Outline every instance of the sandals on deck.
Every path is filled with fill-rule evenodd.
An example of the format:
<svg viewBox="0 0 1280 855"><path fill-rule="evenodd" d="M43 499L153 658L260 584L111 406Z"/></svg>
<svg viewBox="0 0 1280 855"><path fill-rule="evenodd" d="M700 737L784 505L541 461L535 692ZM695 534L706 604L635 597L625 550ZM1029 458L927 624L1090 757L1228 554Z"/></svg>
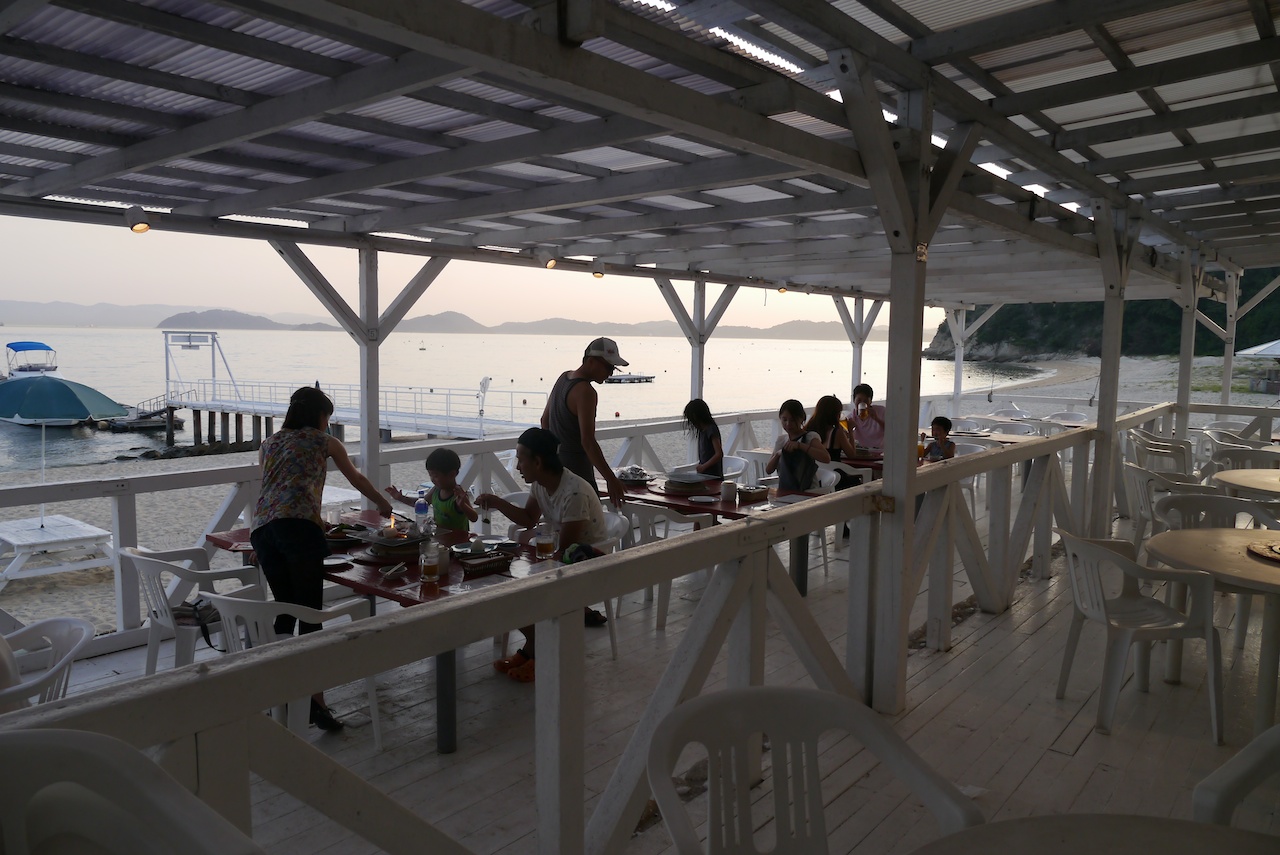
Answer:
<svg viewBox="0 0 1280 855"><path fill-rule="evenodd" d="M591 608L584 608L584 625L587 627L598 627L605 626L608 621L607 617L599 611Z"/></svg>
<svg viewBox="0 0 1280 855"><path fill-rule="evenodd" d="M509 673L512 669L520 667L532 660L525 656L522 650L519 650L510 657L498 659L493 662L493 667L500 673Z"/></svg>
<svg viewBox="0 0 1280 855"><path fill-rule="evenodd" d="M518 682L527 683L532 683L535 679L535 668L536 660L530 658L522 664L511 668L507 672L508 677Z"/></svg>

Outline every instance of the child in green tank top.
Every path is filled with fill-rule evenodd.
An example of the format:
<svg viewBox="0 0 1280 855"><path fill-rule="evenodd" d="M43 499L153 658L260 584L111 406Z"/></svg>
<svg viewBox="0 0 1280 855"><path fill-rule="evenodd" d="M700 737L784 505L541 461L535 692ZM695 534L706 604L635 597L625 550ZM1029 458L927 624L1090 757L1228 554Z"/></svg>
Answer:
<svg viewBox="0 0 1280 855"><path fill-rule="evenodd" d="M437 448L426 458L426 469L433 486L427 494L427 500L431 504L436 527L467 532L471 523L477 521L478 513L472 504L469 495L458 485L456 480L461 468L460 459L456 452L445 448ZM389 486L386 492L397 500L411 507L415 504L417 497L406 495L394 486Z"/></svg>

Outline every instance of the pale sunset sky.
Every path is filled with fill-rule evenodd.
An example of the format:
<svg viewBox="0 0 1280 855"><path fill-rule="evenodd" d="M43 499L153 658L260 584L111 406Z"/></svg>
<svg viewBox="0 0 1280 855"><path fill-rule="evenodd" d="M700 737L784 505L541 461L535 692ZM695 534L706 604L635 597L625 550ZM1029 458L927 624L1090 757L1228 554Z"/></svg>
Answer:
<svg viewBox="0 0 1280 855"><path fill-rule="evenodd" d="M0 243L5 259L0 296L15 300L132 305L149 303L231 309L256 314L295 313L327 315L319 303L265 242L168 233L161 226L144 235L135 235L122 225L118 228L5 217L0 219ZM673 319L652 280L609 276L597 281L591 275L453 261L409 313L410 317L456 310L485 325L553 317L590 321L636 322ZM737 294L722 323L766 328L790 320L839 321L829 297L743 288ZM304 246L305 252L352 305L357 293L355 251ZM381 300L384 308L426 259L384 254L380 257ZM942 320L942 310L926 309L925 328L931 333ZM676 283L687 306L691 306L691 285ZM708 309L719 295L720 286L708 286ZM882 311L876 327L885 328L888 311Z"/></svg>

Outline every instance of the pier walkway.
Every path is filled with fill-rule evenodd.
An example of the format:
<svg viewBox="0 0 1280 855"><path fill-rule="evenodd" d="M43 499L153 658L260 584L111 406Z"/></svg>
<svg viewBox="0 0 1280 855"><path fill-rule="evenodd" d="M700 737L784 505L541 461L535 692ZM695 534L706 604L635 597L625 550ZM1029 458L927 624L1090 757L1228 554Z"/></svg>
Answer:
<svg viewBox="0 0 1280 855"><path fill-rule="evenodd" d="M490 392L486 377L478 389L456 389L437 387L381 387L379 402L379 425L384 432L392 431L471 439L513 434L538 423L545 404L546 393L510 391ZM271 418L284 418L290 396L298 387L298 383L217 379L182 381L170 379L165 398L168 406L200 412ZM359 385L320 385L336 405L330 424L337 426L360 424Z"/></svg>

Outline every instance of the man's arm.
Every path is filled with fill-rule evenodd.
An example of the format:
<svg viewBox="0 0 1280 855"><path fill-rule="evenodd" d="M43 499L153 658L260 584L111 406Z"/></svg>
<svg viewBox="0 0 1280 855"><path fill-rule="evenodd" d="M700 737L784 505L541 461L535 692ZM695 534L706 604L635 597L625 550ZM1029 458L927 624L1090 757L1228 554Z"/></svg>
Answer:
<svg viewBox="0 0 1280 855"><path fill-rule="evenodd" d="M626 490L612 470L595 436L596 416L598 396L593 386L588 382L576 384L569 394L569 404L578 421L582 446L589 460L604 479L610 500L616 507L621 507Z"/></svg>

